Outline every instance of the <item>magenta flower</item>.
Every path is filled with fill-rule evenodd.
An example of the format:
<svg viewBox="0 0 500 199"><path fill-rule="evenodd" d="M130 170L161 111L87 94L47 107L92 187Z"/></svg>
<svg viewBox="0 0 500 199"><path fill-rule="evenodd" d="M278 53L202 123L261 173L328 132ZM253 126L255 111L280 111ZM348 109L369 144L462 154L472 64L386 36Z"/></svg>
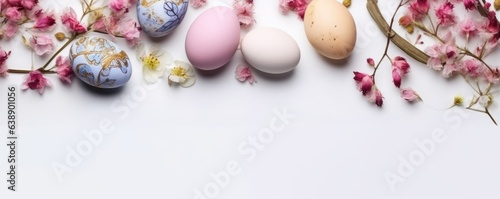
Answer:
<svg viewBox="0 0 500 199"><path fill-rule="evenodd" d="M455 16L453 10L454 6L451 2L447 1L442 4L435 10L436 14L436 16L438 19L440 25L451 25L455 23Z"/></svg>
<svg viewBox="0 0 500 199"><path fill-rule="evenodd" d="M62 23L66 29L68 31L72 33L83 33L87 31L86 27L79 23L75 11L70 7L71 8L66 8L63 12L61 16L61 19Z"/></svg>
<svg viewBox="0 0 500 199"><path fill-rule="evenodd" d="M378 106L381 107L383 104L383 97L379 89L375 87L374 87L373 91L372 91L367 95L368 99L369 102L374 103Z"/></svg>
<svg viewBox="0 0 500 199"><path fill-rule="evenodd" d="M6 9L5 13L5 17L9 20L15 22L20 22L23 16L20 11L20 8L18 7L10 7Z"/></svg>
<svg viewBox="0 0 500 199"><path fill-rule="evenodd" d="M0 77L6 77L8 74L8 69L6 65L6 62L9 57L11 53L9 50L8 52L4 50L0 47Z"/></svg>
<svg viewBox="0 0 500 199"><path fill-rule="evenodd" d="M72 70L70 62L68 57L64 56L58 56L56 60L57 72L59 79L64 82L68 84L71 84L74 74Z"/></svg>
<svg viewBox="0 0 500 199"><path fill-rule="evenodd" d="M353 78L355 81L359 90L365 95L371 91L374 84L372 76L367 74L354 71L354 78Z"/></svg>
<svg viewBox="0 0 500 199"><path fill-rule="evenodd" d="M401 74L395 69L393 69L392 72L392 76L394 85L398 88L400 88L402 79Z"/></svg>
<svg viewBox="0 0 500 199"><path fill-rule="evenodd" d="M368 64L369 65L373 67L375 66L375 62L374 62L373 58L367 58L367 62Z"/></svg>
<svg viewBox="0 0 500 199"><path fill-rule="evenodd" d="M402 74L406 74L408 73L410 68L410 64L406 61L406 59L400 56L396 56L394 59L392 64L394 69L401 73Z"/></svg>
<svg viewBox="0 0 500 199"><path fill-rule="evenodd" d="M397 88L400 88L401 84L402 77L409 72L410 66L408 62L407 62L405 58L398 56L396 56L393 60L392 66L393 68L392 72L392 76L394 84Z"/></svg>
<svg viewBox="0 0 500 199"><path fill-rule="evenodd" d="M42 56L46 54L50 54L54 51L55 47L52 37L49 36L45 34L39 34L41 35L33 36L34 37L30 38L29 43L31 47L35 52L38 55Z"/></svg>
<svg viewBox="0 0 500 199"><path fill-rule="evenodd" d="M207 0L190 0L190 5L195 8L198 8L204 6L206 4Z"/></svg>
<svg viewBox="0 0 500 199"><path fill-rule="evenodd" d="M478 0L463 0L463 3L466 9L468 10L472 10L476 9L476 7L478 4Z"/></svg>
<svg viewBox="0 0 500 199"><path fill-rule="evenodd" d="M426 0L415 0L411 2L409 7L409 11L413 19L419 20L427 14L430 8L430 5L428 1Z"/></svg>
<svg viewBox="0 0 500 199"><path fill-rule="evenodd" d="M280 0L279 8L282 13L286 13L287 11L292 10L296 12L302 20L303 18L304 20L304 15L308 4L309 4L311 0Z"/></svg>
<svg viewBox="0 0 500 199"><path fill-rule="evenodd" d="M255 82L256 82L251 71L249 67L242 65L238 65L236 69L235 74L236 79L240 81L240 82L244 82L247 81L251 84L253 84Z"/></svg>
<svg viewBox="0 0 500 199"><path fill-rule="evenodd" d="M491 33L496 34L500 31L500 27L499 22L496 17L496 12L494 11L489 11L488 14L488 19L487 24L485 28L487 32Z"/></svg>
<svg viewBox="0 0 500 199"><path fill-rule="evenodd" d="M38 17L35 22L33 28L37 29L43 32L51 31L55 26L56 25L56 21L53 15L50 15L42 14L42 16Z"/></svg>
<svg viewBox="0 0 500 199"><path fill-rule="evenodd" d="M28 10L32 10L32 8L36 6L38 4L38 0L21 0L20 2L21 6Z"/></svg>
<svg viewBox="0 0 500 199"><path fill-rule="evenodd" d="M6 0L6 2L12 6L21 6L21 0Z"/></svg>
<svg viewBox="0 0 500 199"><path fill-rule="evenodd" d="M410 102L414 102L420 100L421 100L420 96L412 89L411 88L401 89L401 97L407 101Z"/></svg>
<svg viewBox="0 0 500 199"><path fill-rule="evenodd" d="M40 94L44 93L45 87L49 87L53 85L52 84L50 81L51 80L46 79L40 71L36 70L35 71L31 71L27 76L24 83L22 84L21 89L24 90L28 89L33 90L37 89Z"/></svg>
<svg viewBox="0 0 500 199"><path fill-rule="evenodd" d="M234 9L239 19L241 25L245 26L249 26L254 23L253 13L254 15L253 8L253 4L251 1L245 0L236 0L233 5L234 7Z"/></svg>

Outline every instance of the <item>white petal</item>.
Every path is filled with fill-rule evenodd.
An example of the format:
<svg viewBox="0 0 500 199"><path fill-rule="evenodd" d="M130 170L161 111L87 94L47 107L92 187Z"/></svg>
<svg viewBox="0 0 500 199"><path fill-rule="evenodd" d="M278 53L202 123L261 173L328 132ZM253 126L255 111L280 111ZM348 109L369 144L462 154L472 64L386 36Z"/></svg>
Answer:
<svg viewBox="0 0 500 199"><path fill-rule="evenodd" d="M181 77L173 75L170 75L169 78L172 82L178 83L182 83L185 82L185 79Z"/></svg>
<svg viewBox="0 0 500 199"><path fill-rule="evenodd" d="M158 58L160 61L160 63L165 65L165 66L173 64L172 63L172 59L173 61L172 55L167 51L165 51L162 56L159 56Z"/></svg>
<svg viewBox="0 0 500 199"><path fill-rule="evenodd" d="M186 88L191 86L194 85L195 81L196 83L196 78L194 77L192 77L188 79L179 85L181 85L181 86Z"/></svg>
<svg viewBox="0 0 500 199"><path fill-rule="evenodd" d="M145 57L147 53L146 54L146 49L145 44L142 43L137 47L136 52L136 56L138 60L142 61L141 58Z"/></svg>

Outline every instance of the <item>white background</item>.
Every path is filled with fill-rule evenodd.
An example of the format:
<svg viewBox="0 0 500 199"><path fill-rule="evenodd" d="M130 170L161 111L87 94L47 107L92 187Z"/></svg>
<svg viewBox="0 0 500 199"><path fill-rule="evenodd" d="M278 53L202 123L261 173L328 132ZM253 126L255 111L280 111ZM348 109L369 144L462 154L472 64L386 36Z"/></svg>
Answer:
<svg viewBox="0 0 500 199"><path fill-rule="evenodd" d="M90 90L77 80L71 86L64 86L54 74L48 78L55 84L41 95L34 91L18 92L18 104L19 162L17 192L8 191L4 180L0 184L0 198L50 198L54 199L121 198L163 198L192 199L197 191L214 182L209 173L224 171L228 162L235 161L240 164L241 173L231 177L229 185L220 189L217 198L259 199L404 198L499 198L500 174L500 133L486 115L458 110L444 111L457 93L468 97L473 91L459 78L447 80L424 65L411 60L412 72L402 83L417 90L426 102L411 105L402 100L392 84L389 64L383 65L376 82L385 96L383 109L367 102L355 88L352 70L369 72L366 57L380 58L386 40L365 9L365 1L354 1L350 9L355 19L358 32L358 43L354 52L346 62L333 62L319 56L309 44L303 30L303 23L294 12L283 16L278 9L278 1L255 0L255 27L270 26L286 30L298 43L302 53L301 62L293 73L284 77L268 77L254 71L258 84L238 83L234 76L235 66L243 61L238 51L228 66L212 75L197 73L197 82L192 88L169 87L163 78L153 89L144 85L141 68L130 48L122 41L118 42L130 55L134 68L132 79L120 92L105 94ZM75 149L79 143L88 141L82 132L99 128L99 122L109 119L113 122L114 132L104 135L102 143L92 147L92 152L82 158L81 163L63 175L60 182L52 167L56 163L67 165L68 148ZM249 156L238 152L238 146L264 129L275 116L273 110L284 110L295 116L282 132L274 134L274 139L250 161L245 161ZM191 23L203 10L225 3L209 0L209 4L198 10L190 8L184 20L174 33L163 39L153 41L144 37L147 43L157 42L170 51L176 59L187 61L184 49L185 35ZM398 167L413 154L424 154L414 142L432 138L433 132L444 132L444 142L440 143L407 175L391 189L385 177L388 172L399 175ZM2 42L2 48L13 51L8 63L10 67L29 69L28 50L19 48L20 40L15 40L9 43ZM21 86L24 76L12 74L6 79L0 79L0 112L5 116L7 85ZM0 179L6 178L7 148L4 143L0 147ZM69 4L80 11L78 1L59 2L47 0L43 5L55 5L55 9ZM396 1L380 1L381 11L386 12L393 10ZM0 140L6 140L5 117L0 126L3 132ZM390 54L394 56L403 54L397 47L391 47ZM116 107L127 108L130 114L125 114Z"/></svg>

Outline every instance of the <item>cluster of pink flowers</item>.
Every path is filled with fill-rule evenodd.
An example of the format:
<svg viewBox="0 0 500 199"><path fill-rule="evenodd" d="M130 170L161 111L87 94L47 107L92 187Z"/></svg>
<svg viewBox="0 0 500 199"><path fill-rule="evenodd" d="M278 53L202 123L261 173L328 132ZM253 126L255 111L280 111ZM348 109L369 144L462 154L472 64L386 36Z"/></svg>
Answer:
<svg viewBox="0 0 500 199"><path fill-rule="evenodd" d="M21 26L37 30L44 32L52 30L56 23L53 12L42 10L38 5L38 0L2 0L0 3L0 15L2 20L0 23L0 39L4 38L8 40L12 38L18 33Z"/></svg>
<svg viewBox="0 0 500 199"><path fill-rule="evenodd" d="M247 27L253 24L254 22L255 21L253 16L254 12L253 10L254 8L253 0L235 0L235 2L233 4L234 9L239 19L241 25L245 27Z"/></svg>
<svg viewBox="0 0 500 199"><path fill-rule="evenodd" d="M106 5L96 6L94 1L82 3L84 13L82 17L77 15L73 8L69 7L64 9L56 19L53 12L40 8L38 4L38 0L0 0L0 38L9 39L13 37L21 30L27 30L22 37L25 44L36 54L40 56L46 56L50 55L49 61L55 60L55 65L50 67L51 63L47 63L42 67L38 68L34 67L31 71L27 71L20 69L16 69L16 72L24 72L28 73L25 81L22 86L23 89L37 90L42 94L47 86L51 86L51 82L43 76L46 73L57 73L58 77L63 83L70 84L74 75L68 57L58 55L62 49L59 49L55 55L56 46L54 43L54 36L46 32L52 31L56 24L56 20L60 20L60 22L64 28L66 33L60 32L54 35L59 41L67 40L66 43L71 42L79 36L86 34L88 32L95 31L110 34L113 38L118 37L125 38L132 47L139 43L140 32L140 28L136 22L130 18L124 15L136 2L136 0L109 0ZM6 62L11 53L0 48L0 77L6 77L9 71ZM31 35L25 39L25 35ZM84 20L88 24L83 23ZM68 45L63 45L63 48Z"/></svg>
<svg viewBox="0 0 500 199"><path fill-rule="evenodd" d="M286 13L289 11L294 11L298 14L301 19L304 19L304 16L307 6L311 1L312 0L280 0L279 7L279 8L282 13Z"/></svg>
<svg viewBox="0 0 500 199"><path fill-rule="evenodd" d="M424 29L424 34L428 35L432 35L437 39L436 43L426 48L424 52L430 56L427 65L435 70L442 71L443 76L449 77L455 74L459 74L470 77L483 79L490 83L497 82L500 75L494 67L488 66L483 62L482 58L488 54L500 44L499 40L500 36L500 26L494 10L490 10L491 4L487 3L483 5L477 0L442 0L438 1L420 0L412 0L405 15L400 20L400 25L405 26L419 23L432 25ZM461 19L454 13L454 9L458 6L462 6L468 12L479 12L478 9L482 9L487 12L487 16L477 18L472 14ZM458 36L462 36L465 40L467 44L460 46L456 41ZM434 27L431 22L426 21L424 16L428 16L429 20L436 20L438 26ZM473 40L478 42L468 42ZM440 29L438 27L446 27ZM433 11L434 15L430 12Z"/></svg>
<svg viewBox="0 0 500 199"><path fill-rule="evenodd" d="M374 79L375 73L379 66L375 64L375 61L371 58L367 58L367 64L374 68L375 71L370 75L362 72L354 71L354 79L359 90L368 100L370 102L374 103L380 107L383 105L383 97L381 92L376 86ZM401 89L401 82L404 76L409 72L410 68L410 64L406 60L406 59L400 56L397 56L392 59L392 75L394 86L401 90L401 95L406 101L413 102L421 97L414 97L419 95L414 91L410 88Z"/></svg>

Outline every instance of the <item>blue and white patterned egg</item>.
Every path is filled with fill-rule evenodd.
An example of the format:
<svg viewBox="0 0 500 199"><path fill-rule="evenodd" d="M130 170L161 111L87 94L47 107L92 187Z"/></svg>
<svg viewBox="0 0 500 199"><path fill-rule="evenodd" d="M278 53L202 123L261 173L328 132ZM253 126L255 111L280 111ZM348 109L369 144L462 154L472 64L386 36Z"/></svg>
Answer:
<svg viewBox="0 0 500 199"><path fill-rule="evenodd" d="M69 56L73 71L78 78L89 85L99 88L115 88L120 87L127 83L131 77L132 73L132 68L131 63L126 53L120 49L118 45L106 39L93 36L88 37L81 37L75 40L70 49Z"/></svg>
<svg viewBox="0 0 500 199"><path fill-rule="evenodd" d="M189 0L138 0L137 7L137 11L138 21L142 29L148 36L153 37L160 37L165 36L171 33L182 21L186 13L189 6Z"/></svg>

